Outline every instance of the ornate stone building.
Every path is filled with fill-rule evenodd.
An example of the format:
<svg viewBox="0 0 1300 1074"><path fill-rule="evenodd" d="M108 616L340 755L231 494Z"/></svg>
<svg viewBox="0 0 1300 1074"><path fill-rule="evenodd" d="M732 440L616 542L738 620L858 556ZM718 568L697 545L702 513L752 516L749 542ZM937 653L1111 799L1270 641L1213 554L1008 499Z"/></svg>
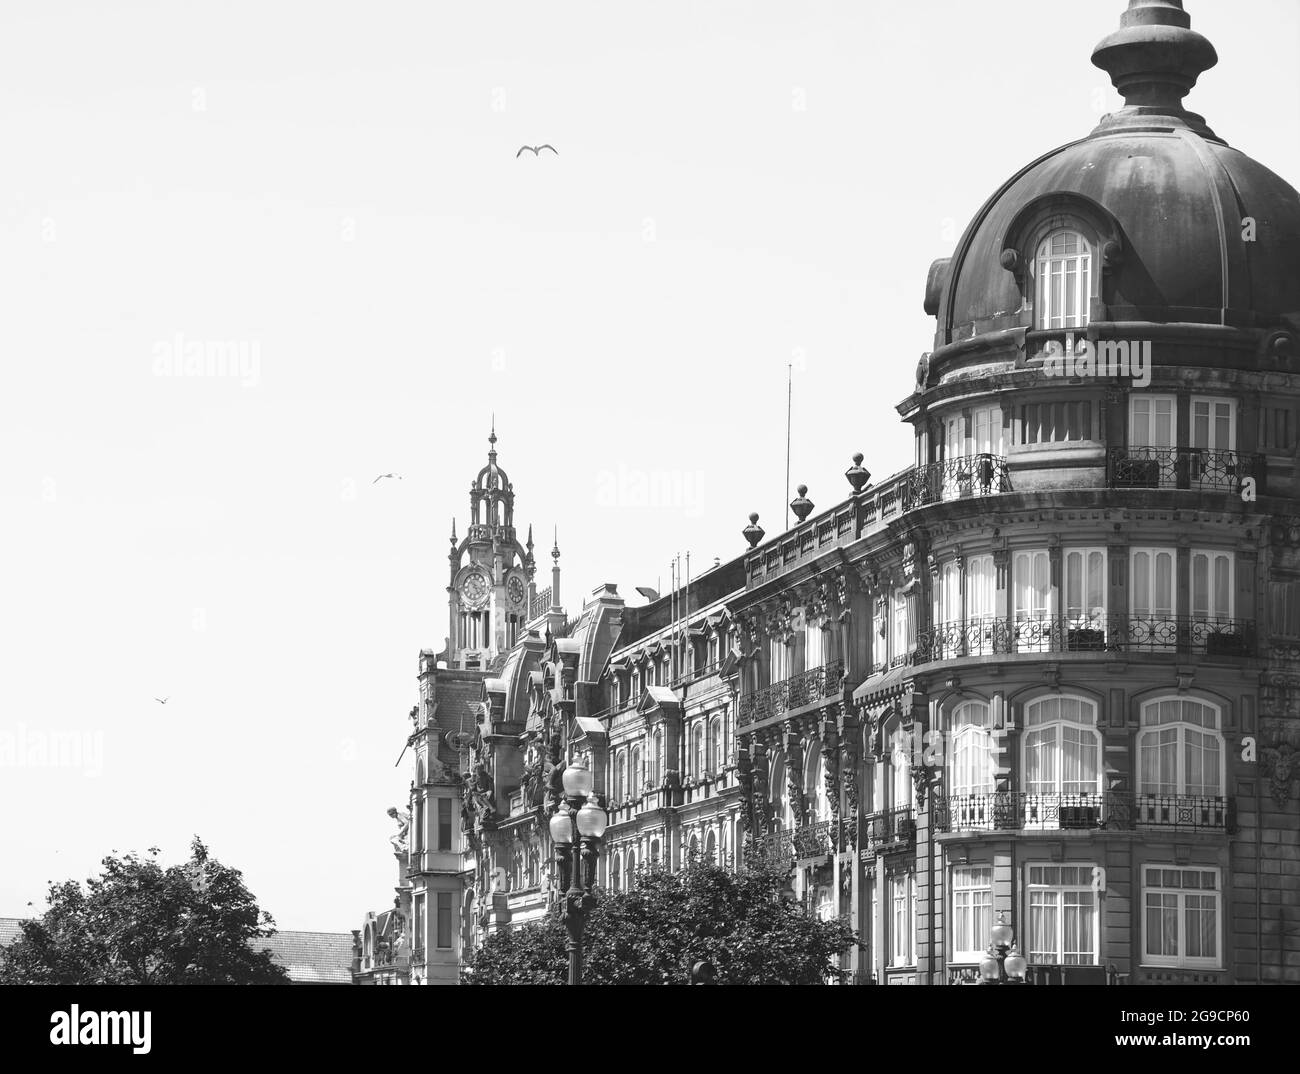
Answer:
<svg viewBox="0 0 1300 1074"><path fill-rule="evenodd" d="M760 843L794 862L802 885L850 916L868 942L853 968L880 983L942 983L972 977L997 915L1005 915L1038 981L1300 982L1300 869L1294 759L1300 740L1295 695L1300 626L1296 455L1300 304L1300 202L1289 184L1227 144L1181 101L1217 55L1177 2L1133 0L1118 30L1093 52L1127 102L1092 132L1020 169L985 203L951 257L933 265L924 298L938 333L899 412L915 431L916 466L876 486L855 460L850 498L769 543L751 523L745 596L728 603L741 639L738 727ZM801 489L800 520L813 512Z"/></svg>
<svg viewBox="0 0 1300 1074"><path fill-rule="evenodd" d="M516 541L513 490L492 449L471 490L471 524L450 553L448 647L420 655L420 702L412 717L412 820L397 908L407 925L411 981L453 981L467 951L488 932L535 918L552 903L547 789L567 757L585 755L610 814L599 878L616 889L644 862L765 855L792 865L792 888L813 914L846 916L865 940L844 962L857 982L940 984L970 978L1001 914L1041 983L1300 982L1300 815L1296 792L1300 738L1300 485L1296 473L1300 391L1300 199L1290 185L1222 140L1181 101L1218 56L1174 0L1132 0L1119 28L1092 54L1127 102L1093 131L1020 169L983 205L951 256L932 266L923 301L937 332L898 411L915 438L915 465L877 484L855 456L845 498L819 513L800 487L794 528L769 540L752 515L745 553L636 608L602 585L572 617L561 607L558 546L549 590L537 591L532 538Z"/></svg>

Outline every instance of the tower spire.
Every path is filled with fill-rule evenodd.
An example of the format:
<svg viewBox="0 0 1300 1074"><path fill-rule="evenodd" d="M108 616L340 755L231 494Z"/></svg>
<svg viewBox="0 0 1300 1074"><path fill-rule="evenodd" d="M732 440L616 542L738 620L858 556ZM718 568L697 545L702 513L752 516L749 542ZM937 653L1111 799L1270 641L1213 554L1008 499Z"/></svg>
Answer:
<svg viewBox="0 0 1300 1074"><path fill-rule="evenodd" d="M490 462L495 462L497 455L495 447L497 440L495 432L495 417L493 412L491 422L491 430L489 438L490 449L488 455Z"/></svg>
<svg viewBox="0 0 1300 1074"><path fill-rule="evenodd" d="M1186 111L1181 103L1201 74L1218 64L1217 52L1207 38L1191 29L1191 20L1180 0L1131 0L1121 17L1121 28L1098 43L1092 55L1092 63L1108 73L1115 87L1125 97L1125 109L1105 119L1099 129L1150 124L1149 116L1171 117L1201 134L1214 137L1200 116Z"/></svg>

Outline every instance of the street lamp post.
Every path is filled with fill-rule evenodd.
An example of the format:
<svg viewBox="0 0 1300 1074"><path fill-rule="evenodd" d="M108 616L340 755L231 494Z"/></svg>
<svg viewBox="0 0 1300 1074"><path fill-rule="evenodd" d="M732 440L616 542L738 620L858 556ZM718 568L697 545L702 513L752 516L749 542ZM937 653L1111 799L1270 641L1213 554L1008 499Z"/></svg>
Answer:
<svg viewBox="0 0 1300 1074"><path fill-rule="evenodd" d="M987 985L1012 984L1024 984L1028 961L1018 951L1014 942L1014 931L1005 921L1005 914L999 914L998 922L992 927L990 945L980 963L981 983Z"/></svg>
<svg viewBox="0 0 1300 1074"><path fill-rule="evenodd" d="M560 886L565 898L564 921L567 933L566 949L569 957L569 985L579 985L582 974L582 938L587 913L597 904L594 892L599 845L608 821L605 810L591 799L592 775L583 763L575 762L565 769L561 778L565 800L554 809L549 824L551 837L555 846Z"/></svg>

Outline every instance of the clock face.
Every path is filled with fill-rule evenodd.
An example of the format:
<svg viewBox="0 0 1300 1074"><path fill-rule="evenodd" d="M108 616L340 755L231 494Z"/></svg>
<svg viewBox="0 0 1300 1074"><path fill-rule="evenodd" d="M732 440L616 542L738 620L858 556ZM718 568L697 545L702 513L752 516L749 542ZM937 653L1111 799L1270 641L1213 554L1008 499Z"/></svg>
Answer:
<svg viewBox="0 0 1300 1074"><path fill-rule="evenodd" d="M468 575L462 583L462 593L465 600L472 605L479 605L485 602L488 590L488 584L486 579L481 573L475 572Z"/></svg>
<svg viewBox="0 0 1300 1074"><path fill-rule="evenodd" d="M510 602L515 605L522 604L525 594L525 588L521 579L517 576L512 576L507 583L507 592Z"/></svg>

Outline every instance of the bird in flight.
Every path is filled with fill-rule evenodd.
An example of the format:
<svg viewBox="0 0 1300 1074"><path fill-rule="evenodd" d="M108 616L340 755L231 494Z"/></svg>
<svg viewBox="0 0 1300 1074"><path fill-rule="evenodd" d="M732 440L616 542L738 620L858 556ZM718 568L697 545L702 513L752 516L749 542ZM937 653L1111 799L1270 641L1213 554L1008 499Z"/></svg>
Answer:
<svg viewBox="0 0 1300 1074"><path fill-rule="evenodd" d="M528 150L533 152L535 156L539 156L541 149L549 149L558 156L558 151L548 144L543 145L534 147L525 145L520 148L516 155L516 160L520 157L523 151Z"/></svg>
<svg viewBox="0 0 1300 1074"><path fill-rule="evenodd" d="M387 474L382 474L376 477L372 483L372 485L377 483L384 478L402 480L402 476L394 473L385 473Z"/></svg>
<svg viewBox="0 0 1300 1074"><path fill-rule="evenodd" d="M163 698L159 698L155 697L154 700L161 704L165 705L169 699L169 697Z"/></svg>

